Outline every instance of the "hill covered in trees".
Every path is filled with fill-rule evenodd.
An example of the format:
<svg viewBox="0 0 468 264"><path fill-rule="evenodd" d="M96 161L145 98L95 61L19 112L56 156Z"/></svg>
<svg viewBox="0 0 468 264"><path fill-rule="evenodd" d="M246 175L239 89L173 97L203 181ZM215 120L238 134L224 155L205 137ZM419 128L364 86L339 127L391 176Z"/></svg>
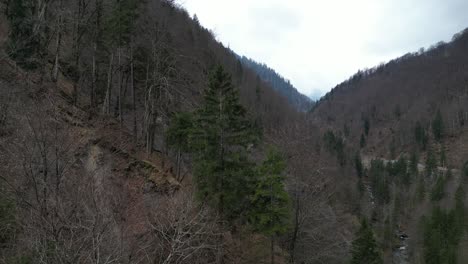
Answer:
<svg viewBox="0 0 468 264"><path fill-rule="evenodd" d="M463 263L466 259L466 196L468 172L467 155L467 33L458 34L451 43L437 45L429 50L407 55L371 70L362 71L338 86L307 113L306 100L286 81L267 67L249 67L231 50L222 45L175 1L89 0L56 0L52 1L10 0L0 2L0 182L0 263L194 263L359 263L365 260L375 263L405 263L410 257L411 263Z"/></svg>
<svg viewBox="0 0 468 264"><path fill-rule="evenodd" d="M309 116L317 126L321 126L325 132L324 140L330 144L339 159L354 162L357 173L356 187L365 201L360 200L362 212L373 220L374 229L385 253L384 263L397 260L401 263L465 263L468 257L464 252L467 239L465 214L467 201L465 192L467 188L468 132L468 30L454 35L449 43L440 42L426 50L422 49L373 68L359 71L348 79L334 88L315 105Z"/></svg>
<svg viewBox="0 0 468 264"><path fill-rule="evenodd" d="M353 219L347 207L330 201L345 201L345 196L336 195L347 183L332 184L341 173L326 154L320 155L318 131L295 106L250 68L243 65L235 54L216 40L211 32L203 27L174 1L58 0L54 1L13 0L0 2L0 221L0 263L267 263L302 262L312 259L317 262L340 263L348 258ZM330 168L326 175L313 172L317 166ZM317 146L311 153L309 146Z"/></svg>
<svg viewBox="0 0 468 264"><path fill-rule="evenodd" d="M271 87L281 94L287 98L289 102L299 110L305 112L310 110L314 102L308 97L298 92L296 88L286 79L265 64L256 62L255 60L248 58L244 56L241 56L240 59L243 65L247 67L252 69L261 79L271 85Z"/></svg>

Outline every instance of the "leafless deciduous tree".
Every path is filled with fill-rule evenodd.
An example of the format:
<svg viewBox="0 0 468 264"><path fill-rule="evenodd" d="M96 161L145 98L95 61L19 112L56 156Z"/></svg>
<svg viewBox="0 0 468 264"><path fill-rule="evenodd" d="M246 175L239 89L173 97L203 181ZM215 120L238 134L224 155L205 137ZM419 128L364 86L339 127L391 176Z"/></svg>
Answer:
<svg viewBox="0 0 468 264"><path fill-rule="evenodd" d="M147 224L150 228L148 234L143 237L140 249L136 255L139 256L137 263L144 262L149 262L169 264L190 263L214 263L223 251L223 245L219 243L222 237L222 233L212 212L205 207L197 205L193 196L187 193L179 192L171 196L158 197L158 201L148 213L147 220Z"/></svg>

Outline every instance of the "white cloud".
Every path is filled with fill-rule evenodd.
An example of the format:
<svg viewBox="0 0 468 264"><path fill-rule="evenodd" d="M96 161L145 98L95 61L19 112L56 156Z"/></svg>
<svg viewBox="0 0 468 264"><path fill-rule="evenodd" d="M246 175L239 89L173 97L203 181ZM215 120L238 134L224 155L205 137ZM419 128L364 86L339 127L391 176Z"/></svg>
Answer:
<svg viewBox="0 0 468 264"><path fill-rule="evenodd" d="M324 93L360 69L373 66L422 47L427 47L441 40L447 41L451 39L452 35L468 26L468 17L465 12L468 8L468 0L355 0L237 0L178 0L192 14L196 14L203 25L215 32L219 40L238 53L267 64L288 79L302 92L306 94Z"/></svg>

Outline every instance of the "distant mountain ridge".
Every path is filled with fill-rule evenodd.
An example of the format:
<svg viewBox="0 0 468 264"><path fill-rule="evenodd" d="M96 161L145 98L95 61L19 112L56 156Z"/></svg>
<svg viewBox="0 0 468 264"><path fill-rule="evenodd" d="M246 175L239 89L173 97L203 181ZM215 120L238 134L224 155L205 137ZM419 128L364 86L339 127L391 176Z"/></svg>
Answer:
<svg viewBox="0 0 468 264"><path fill-rule="evenodd" d="M244 56L239 56L241 63L256 72L260 79L270 84L272 88L287 98L290 103L297 109L300 111L305 112L310 110L314 103L312 99L305 95L301 93L286 79L274 70L264 63L260 63L254 60Z"/></svg>

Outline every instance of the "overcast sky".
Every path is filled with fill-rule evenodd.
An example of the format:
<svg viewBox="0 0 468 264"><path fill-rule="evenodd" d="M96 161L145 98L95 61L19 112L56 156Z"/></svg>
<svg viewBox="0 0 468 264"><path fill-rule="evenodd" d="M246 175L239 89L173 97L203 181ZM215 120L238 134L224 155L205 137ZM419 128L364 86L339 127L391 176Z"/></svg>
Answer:
<svg viewBox="0 0 468 264"><path fill-rule="evenodd" d="M428 47L440 41L450 41L454 34L468 27L468 0L291 0L178 0L192 15L196 14L202 25L214 31L218 39L237 53L267 64L289 80L304 94L313 96L322 95L360 69L371 67L407 53L416 51L421 47Z"/></svg>

